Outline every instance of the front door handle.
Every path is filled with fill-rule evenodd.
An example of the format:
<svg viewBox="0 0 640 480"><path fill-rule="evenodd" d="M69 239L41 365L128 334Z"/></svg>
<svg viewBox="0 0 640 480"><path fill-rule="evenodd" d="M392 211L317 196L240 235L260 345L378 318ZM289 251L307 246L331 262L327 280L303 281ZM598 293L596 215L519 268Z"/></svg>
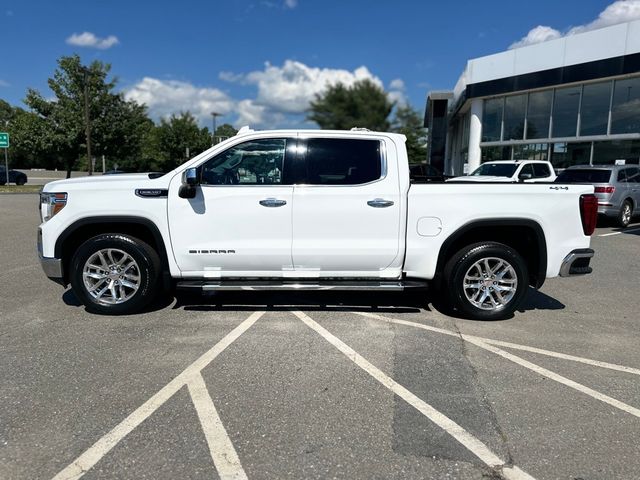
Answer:
<svg viewBox="0 0 640 480"><path fill-rule="evenodd" d="M377 199L370 200L366 203L370 206L376 208L385 208L394 205L394 202L392 201L379 198L375 198Z"/></svg>
<svg viewBox="0 0 640 480"><path fill-rule="evenodd" d="M273 198L268 198L259 201L259 204L265 207L280 207L286 205L287 202L284 200Z"/></svg>

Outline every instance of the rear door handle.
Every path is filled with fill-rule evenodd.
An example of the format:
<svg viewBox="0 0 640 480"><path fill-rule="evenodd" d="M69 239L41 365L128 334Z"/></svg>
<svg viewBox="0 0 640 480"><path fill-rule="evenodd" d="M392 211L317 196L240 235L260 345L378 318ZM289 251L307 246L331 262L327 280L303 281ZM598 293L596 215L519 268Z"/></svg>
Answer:
<svg viewBox="0 0 640 480"><path fill-rule="evenodd" d="M376 208L384 208L389 207L394 205L394 202L392 201L379 198L375 198L377 199L370 200L366 203L370 206Z"/></svg>
<svg viewBox="0 0 640 480"><path fill-rule="evenodd" d="M259 201L259 204L265 207L280 207L286 205L287 202L284 200L273 198L268 198Z"/></svg>

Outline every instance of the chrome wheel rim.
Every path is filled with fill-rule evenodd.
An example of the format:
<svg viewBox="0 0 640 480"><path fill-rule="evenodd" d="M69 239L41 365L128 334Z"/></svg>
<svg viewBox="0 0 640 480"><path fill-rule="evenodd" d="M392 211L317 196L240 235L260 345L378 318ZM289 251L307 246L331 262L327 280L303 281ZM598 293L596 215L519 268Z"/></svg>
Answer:
<svg viewBox="0 0 640 480"><path fill-rule="evenodd" d="M501 310L512 300L516 293L518 285L517 275L512 265L504 259L495 257L486 257L477 261L467 270L463 282L463 287L466 298L472 305L483 310Z"/></svg>
<svg viewBox="0 0 640 480"><path fill-rule="evenodd" d="M622 221L625 225L626 224L630 223L631 217L631 210L630 205L626 204L623 208L622 217Z"/></svg>
<svg viewBox="0 0 640 480"><path fill-rule="evenodd" d="M83 280L86 291L98 304L109 305L121 304L131 299L139 289L141 281L140 269L133 257L121 249L102 249L91 255L84 265L83 270Z"/></svg>

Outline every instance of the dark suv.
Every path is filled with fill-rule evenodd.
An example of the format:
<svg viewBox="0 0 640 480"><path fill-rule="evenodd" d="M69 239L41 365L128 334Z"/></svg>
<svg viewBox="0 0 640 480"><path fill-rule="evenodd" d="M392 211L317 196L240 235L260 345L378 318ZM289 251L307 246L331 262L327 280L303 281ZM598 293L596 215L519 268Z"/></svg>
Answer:
<svg viewBox="0 0 640 480"><path fill-rule="evenodd" d="M14 183L17 185L23 185L27 183L27 176L22 172L15 170L9 169L9 183ZM5 185L7 179L6 174L6 169L4 165L0 166L0 185Z"/></svg>
<svg viewBox="0 0 640 480"><path fill-rule="evenodd" d="M628 226L633 216L640 214L640 167L636 165L580 165L570 167L560 173L555 182L560 183L586 183L595 185L595 194L598 198L598 213L603 216L616 219L619 226L624 228Z"/></svg>

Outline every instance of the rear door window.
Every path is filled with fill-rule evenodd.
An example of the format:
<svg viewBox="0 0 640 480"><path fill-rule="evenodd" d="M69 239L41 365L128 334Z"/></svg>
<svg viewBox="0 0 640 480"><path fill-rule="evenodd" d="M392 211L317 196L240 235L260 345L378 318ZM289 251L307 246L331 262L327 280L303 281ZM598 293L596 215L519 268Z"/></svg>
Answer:
<svg viewBox="0 0 640 480"><path fill-rule="evenodd" d="M541 164L533 164L534 173L534 177L537 178L545 178L550 176L550 171L548 165L539 163Z"/></svg>
<svg viewBox="0 0 640 480"><path fill-rule="evenodd" d="M314 185L355 185L368 183L380 179L382 175L382 159L381 144L379 140L361 139L348 139L318 138L306 140L305 170L303 183Z"/></svg>
<svg viewBox="0 0 640 480"><path fill-rule="evenodd" d="M619 183L626 183L627 181L627 169L623 169L618 172L617 181Z"/></svg>
<svg viewBox="0 0 640 480"><path fill-rule="evenodd" d="M629 169L627 175L627 182L630 183L640 183L640 169L636 168L634 169Z"/></svg>

